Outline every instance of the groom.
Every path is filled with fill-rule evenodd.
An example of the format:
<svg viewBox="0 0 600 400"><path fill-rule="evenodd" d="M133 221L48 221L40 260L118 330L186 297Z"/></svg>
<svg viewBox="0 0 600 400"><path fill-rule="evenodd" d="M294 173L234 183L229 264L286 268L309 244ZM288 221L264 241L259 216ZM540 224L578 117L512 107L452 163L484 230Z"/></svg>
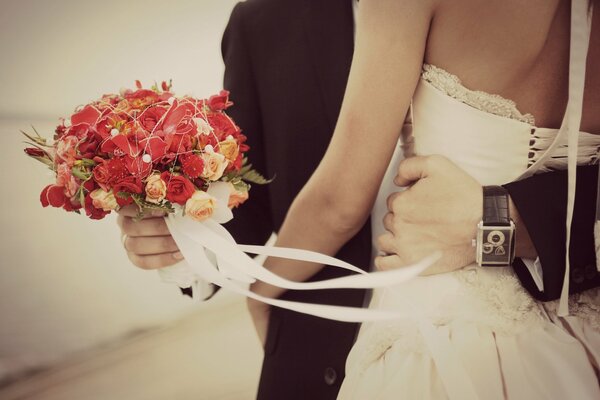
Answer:
<svg viewBox="0 0 600 400"><path fill-rule="evenodd" d="M249 158L257 169L267 176L277 176L271 185L253 187L250 201L235 211L235 219L226 226L240 244L263 244L273 232L280 228L290 204L317 166L324 154L334 129L344 93L353 51L353 0L249 0L235 6L224 35L222 47L225 64L225 86L235 104L228 112L247 134L250 147ZM270 314L262 372L257 398L262 399L335 399L344 375L344 362L356 336L358 325L331 321L273 307ZM157 234L166 235L158 219L152 222L142 221L132 233L132 223L124 224L124 232L130 236L125 245L135 265L147 268L158 268L175 262L176 249L168 236L164 236L164 247L155 251ZM360 307L364 304L365 293L357 290L329 290L288 292L281 297L289 300ZM354 265L367 267L370 263L372 250L370 227L368 222L355 237L348 242L336 256ZM566 184L562 177L555 180L544 180L533 186L537 192L529 191L528 197L546 199L538 193L553 193ZM316 280L331 278L343 274L339 269L325 268L312 278ZM593 183L578 180L578 186ZM548 224L545 231L559 228Z"/></svg>

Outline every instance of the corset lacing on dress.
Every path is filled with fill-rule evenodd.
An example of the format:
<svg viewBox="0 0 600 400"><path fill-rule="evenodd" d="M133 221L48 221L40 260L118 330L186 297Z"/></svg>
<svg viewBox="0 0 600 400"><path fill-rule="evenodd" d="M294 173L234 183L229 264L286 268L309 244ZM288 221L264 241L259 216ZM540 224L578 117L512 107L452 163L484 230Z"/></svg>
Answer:
<svg viewBox="0 0 600 400"><path fill-rule="evenodd" d="M556 130L535 127L535 117L530 114L523 114L519 111L515 102L494 94L469 89L463 86L459 78L443 69L429 64L424 64L422 74L423 79L445 94L463 103L479 110L495 115L516 120L531 125L531 132L530 149L528 157L529 166L536 162L552 143L556 134ZM476 267L467 267L456 275L475 290L488 293L487 297L496 310L516 322L523 319L525 315L530 313L537 308L536 304L522 288L521 290L525 296L520 298L522 305L515 309L515 302L504 303L506 296L500 296L502 292L515 294L515 285L520 285L518 280L513 274L504 274L499 282L482 282L477 278ZM600 329L600 287L582 293L571 295L569 299L569 306L571 314L585 319L596 329ZM577 165L588 165L598 163L598 156L600 152L600 135L580 131ZM567 138L565 137L538 172L567 169ZM558 306L558 301L545 303L544 308L555 312Z"/></svg>

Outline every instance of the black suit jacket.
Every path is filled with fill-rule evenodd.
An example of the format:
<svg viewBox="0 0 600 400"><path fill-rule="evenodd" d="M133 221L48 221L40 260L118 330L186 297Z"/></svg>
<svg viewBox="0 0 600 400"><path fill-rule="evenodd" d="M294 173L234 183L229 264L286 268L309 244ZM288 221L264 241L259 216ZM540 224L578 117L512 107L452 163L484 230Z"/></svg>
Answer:
<svg viewBox="0 0 600 400"><path fill-rule="evenodd" d="M248 136L249 158L258 170L275 180L267 186L252 186L250 200L234 212L235 218L226 226L240 244L263 244L273 231L278 231L293 200L319 163L331 138L340 108L349 71L353 50L352 0L251 0L238 4L233 11L223 37L222 50L225 63L225 88L231 91L231 98L235 104L228 112ZM258 395L258 399L335 399L344 375L345 359L357 333L357 325L330 321L275 308L272 311ZM550 237L557 243L564 238L564 219L566 174L547 174L507 186L534 240L544 264L553 271L545 274L551 297L556 298L555 283L560 277L560 247L545 241ZM355 290L331 290L327 291L288 291L283 297L290 300L353 306L363 306L364 292ZM365 269L369 264L371 252L370 222L335 256ZM590 232L586 223L577 222L572 243L585 249L585 261L577 261L577 266L591 262ZM312 278L320 280L341 275L338 269L326 268ZM536 295L531 280L520 267L516 269L527 288ZM593 174L580 175L578 187L583 188L593 184ZM590 199L579 196L577 208L593 207ZM542 218L547 212L537 207L542 204L554 218ZM599 284L595 279L588 279L588 285Z"/></svg>
<svg viewBox="0 0 600 400"><path fill-rule="evenodd" d="M273 231L278 231L292 202L318 165L326 150L334 129L344 93L353 51L353 21L351 0L256 0L238 4L233 11L223 38L222 49L225 65L224 87L230 91L234 106L227 111L248 137L249 159L260 172L276 179L269 185L252 187L249 201L235 211L234 218L226 227L240 243L263 244ZM274 308L271 317L258 395L259 399L335 399L344 375L344 362L356 335L358 325L332 321ZM364 290L328 290L324 291L288 291L282 297L289 300L361 307L364 300ZM368 222L356 236L347 243L336 256L361 268L368 268L371 251L370 226ZM312 278L320 280L342 275L339 269L327 267Z"/></svg>

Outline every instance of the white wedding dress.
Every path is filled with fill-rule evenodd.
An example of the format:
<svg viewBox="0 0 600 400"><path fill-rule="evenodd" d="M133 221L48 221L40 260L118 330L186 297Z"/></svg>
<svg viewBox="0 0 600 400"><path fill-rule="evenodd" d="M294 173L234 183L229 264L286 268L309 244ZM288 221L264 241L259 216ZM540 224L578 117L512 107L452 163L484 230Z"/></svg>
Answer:
<svg viewBox="0 0 600 400"><path fill-rule="evenodd" d="M399 321L365 324L347 360L345 378L338 399L374 400L379 399L561 399L600 399L598 364L600 357L600 296L597 289L570 298L570 317L558 317L555 304L538 303L523 289L511 268L482 268L472 265L452 273L418 278L394 287L375 291L371 307L402 311L411 316ZM457 77L433 65L425 65L413 99L411 111L398 148L380 190L373 216L375 236L384 232L380 222L386 210L385 197L399 189L391 184L400 158L412 154L440 154L446 156L484 185L498 185L518 179L532 164L539 171L567 167L566 142L559 145L545 162L535 164L557 136L558 129L536 128L533 116L520 114L514 102L497 96L465 88ZM600 136L580 131L578 164L595 162L600 144ZM585 23L585 17L574 15L573 25ZM572 55L571 63L582 63Z"/></svg>

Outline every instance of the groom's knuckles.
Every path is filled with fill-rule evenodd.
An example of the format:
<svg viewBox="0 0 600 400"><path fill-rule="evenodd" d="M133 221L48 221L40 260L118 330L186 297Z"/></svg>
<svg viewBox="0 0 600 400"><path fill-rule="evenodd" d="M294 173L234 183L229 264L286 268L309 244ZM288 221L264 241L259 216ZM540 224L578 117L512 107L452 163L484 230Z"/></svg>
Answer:
<svg viewBox="0 0 600 400"><path fill-rule="evenodd" d="M392 233L385 233L377 237L376 241L378 250L388 253L394 253L396 252L394 236Z"/></svg>
<svg viewBox="0 0 600 400"><path fill-rule="evenodd" d="M375 267L379 270L389 270L399 268L403 266L403 261L398 255L394 254L387 256L380 256L376 258L375 263Z"/></svg>

